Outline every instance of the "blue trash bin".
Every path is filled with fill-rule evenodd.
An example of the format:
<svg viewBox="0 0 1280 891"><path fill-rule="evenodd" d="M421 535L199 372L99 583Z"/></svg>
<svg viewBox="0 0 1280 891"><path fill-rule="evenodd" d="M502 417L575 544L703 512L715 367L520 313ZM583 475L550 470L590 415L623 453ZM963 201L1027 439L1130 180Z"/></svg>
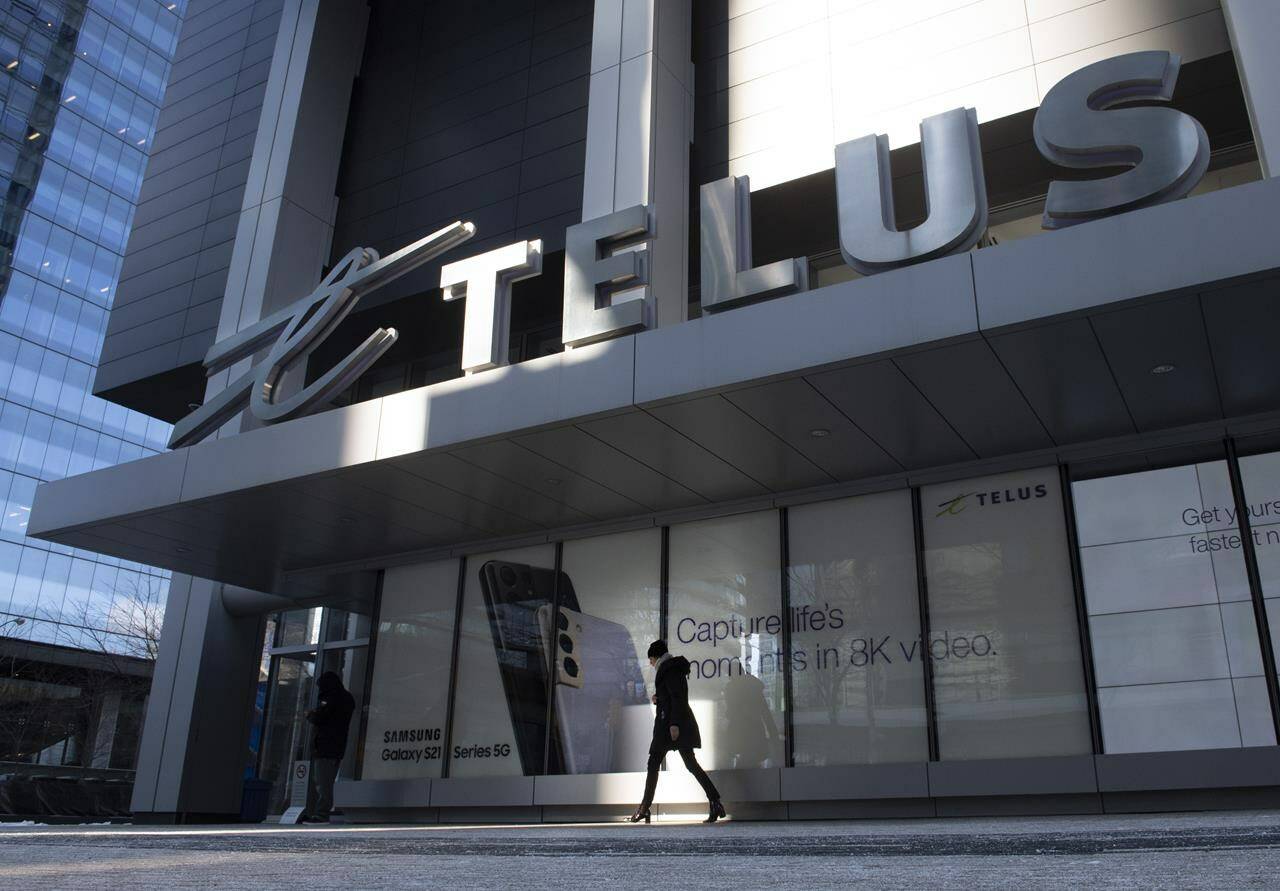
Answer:
<svg viewBox="0 0 1280 891"><path fill-rule="evenodd" d="M243 782L242 800L239 820L243 823L261 823L267 818L270 793L272 787L272 782L267 780L252 778L246 778Z"/></svg>

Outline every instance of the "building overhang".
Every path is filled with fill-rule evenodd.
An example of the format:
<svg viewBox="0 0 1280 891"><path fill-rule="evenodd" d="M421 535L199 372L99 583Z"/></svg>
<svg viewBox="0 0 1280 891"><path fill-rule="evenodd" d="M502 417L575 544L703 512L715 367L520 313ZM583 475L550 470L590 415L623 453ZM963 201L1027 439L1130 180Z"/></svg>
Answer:
<svg viewBox="0 0 1280 891"><path fill-rule="evenodd" d="M846 282L393 395L42 485L27 530L35 537L262 591L314 598L321 567L368 570L407 553L458 553L498 539L544 539L577 527L664 521L733 502L782 503L820 490L897 485L1016 456L1044 463L1204 425L1241 430L1269 426L1280 413L1280 367L1273 344L1280 315L1280 241L1274 237L1280 181L1267 180L855 281Z"/></svg>

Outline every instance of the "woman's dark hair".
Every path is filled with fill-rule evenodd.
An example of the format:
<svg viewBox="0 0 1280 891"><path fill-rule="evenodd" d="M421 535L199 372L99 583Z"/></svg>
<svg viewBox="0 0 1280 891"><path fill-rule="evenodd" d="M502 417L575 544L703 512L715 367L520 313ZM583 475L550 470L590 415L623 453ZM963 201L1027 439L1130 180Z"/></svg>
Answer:
<svg viewBox="0 0 1280 891"><path fill-rule="evenodd" d="M659 639L652 642L648 649L648 658L659 658L669 652L667 644L664 640Z"/></svg>

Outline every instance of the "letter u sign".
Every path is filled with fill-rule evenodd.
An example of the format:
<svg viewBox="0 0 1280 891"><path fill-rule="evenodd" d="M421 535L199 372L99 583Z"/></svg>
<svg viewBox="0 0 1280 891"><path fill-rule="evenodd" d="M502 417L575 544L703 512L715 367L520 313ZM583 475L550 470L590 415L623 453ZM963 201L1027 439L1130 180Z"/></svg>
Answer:
<svg viewBox="0 0 1280 891"><path fill-rule="evenodd" d="M1118 107L1138 100L1170 102L1180 69L1180 57L1164 51L1129 53L1095 63L1067 76L1049 91L1037 112L1033 129L1037 148L1049 162L1075 169L1129 167L1125 172L1101 179L1050 184L1042 226L1054 229L1184 197L1195 187L1209 166L1209 143L1204 129L1193 117L1172 108ZM927 219L914 229L899 231L895 222L887 136L871 134L835 148L840 250L846 262L860 273L871 274L973 248L986 230L988 211L976 112L962 107L923 120L921 130Z"/></svg>

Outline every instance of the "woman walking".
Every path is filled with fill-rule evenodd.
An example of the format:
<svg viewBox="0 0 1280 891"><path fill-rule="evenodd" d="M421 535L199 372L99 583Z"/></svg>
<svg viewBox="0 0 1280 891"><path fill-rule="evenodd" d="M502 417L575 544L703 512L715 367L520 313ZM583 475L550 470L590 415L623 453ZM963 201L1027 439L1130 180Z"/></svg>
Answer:
<svg viewBox="0 0 1280 891"><path fill-rule="evenodd" d="M648 661L655 669L655 693L653 701L657 708L653 736L648 759L646 783L642 802L630 819L633 823L641 821L650 823L650 810L662 761L668 751L678 751L686 767L700 784L709 801L709 817L703 822L712 823L726 816L718 791L706 773L698 763L693 750L701 747L699 728L689 705L687 679L691 669L688 660L681 656L671 656L665 640L656 640L648 647Z"/></svg>

